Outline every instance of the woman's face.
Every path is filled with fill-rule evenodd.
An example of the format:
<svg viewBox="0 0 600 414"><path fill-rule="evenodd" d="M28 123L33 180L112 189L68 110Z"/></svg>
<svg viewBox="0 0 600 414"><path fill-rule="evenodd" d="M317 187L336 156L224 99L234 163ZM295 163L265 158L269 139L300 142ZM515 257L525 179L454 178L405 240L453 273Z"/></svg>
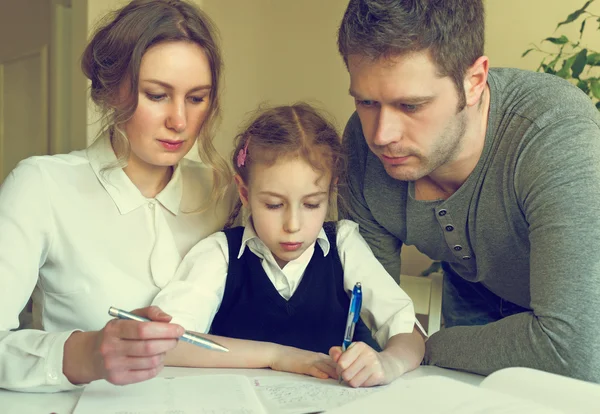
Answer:
<svg viewBox="0 0 600 414"><path fill-rule="evenodd" d="M194 145L210 109L210 97L212 81L209 61L203 49L195 43L182 41L160 43L149 48L142 57L139 74L138 105L132 117L122 126L130 143L131 151L128 162L128 168L151 169L158 167L168 167L177 164Z"/></svg>

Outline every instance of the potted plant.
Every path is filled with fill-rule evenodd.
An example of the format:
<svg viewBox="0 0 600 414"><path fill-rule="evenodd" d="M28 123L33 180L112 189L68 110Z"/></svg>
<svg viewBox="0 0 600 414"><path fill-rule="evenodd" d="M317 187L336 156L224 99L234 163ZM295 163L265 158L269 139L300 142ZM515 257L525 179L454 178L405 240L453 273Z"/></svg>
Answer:
<svg viewBox="0 0 600 414"><path fill-rule="evenodd" d="M592 99L596 103L596 107L600 110L600 78L594 73L593 68L600 66L600 54L584 46L582 42L585 28L590 23L597 25L600 31L600 17L586 10L595 0L588 0L581 8L569 14L565 20L558 23L555 31L564 25L573 24L580 24L579 37L573 41L563 34L559 36L547 37L540 43L549 42L553 48L552 52L544 50L540 46L536 45L522 53L522 58L531 52L541 53L543 58L537 70L556 75L572 82Z"/></svg>

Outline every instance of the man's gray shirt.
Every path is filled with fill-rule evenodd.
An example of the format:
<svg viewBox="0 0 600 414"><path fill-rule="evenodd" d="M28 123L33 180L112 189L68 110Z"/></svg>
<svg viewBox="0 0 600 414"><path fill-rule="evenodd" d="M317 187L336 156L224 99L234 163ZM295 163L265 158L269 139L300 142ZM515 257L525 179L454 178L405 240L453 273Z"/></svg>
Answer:
<svg viewBox="0 0 600 414"><path fill-rule="evenodd" d="M402 243L415 246L432 259L446 262L456 274L469 281L480 282L499 297L531 310L482 326L462 326L443 329L429 338L426 344L425 363L484 374L509 366L531 367L600 383L600 118L589 98L574 86L555 76L512 69L491 69L488 81L491 97L485 145L478 164L463 185L447 200L419 201L414 198L414 183L395 180L388 176L380 160L368 149L357 113L349 120L343 137L349 159L348 183L341 193L350 208L350 217L359 223L363 235L379 259L394 278L400 275L400 250Z"/></svg>

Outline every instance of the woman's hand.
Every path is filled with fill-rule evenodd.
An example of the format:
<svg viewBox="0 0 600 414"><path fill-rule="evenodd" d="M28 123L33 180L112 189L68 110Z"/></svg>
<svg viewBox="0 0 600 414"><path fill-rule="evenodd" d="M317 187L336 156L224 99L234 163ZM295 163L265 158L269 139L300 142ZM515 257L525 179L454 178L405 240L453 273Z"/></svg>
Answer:
<svg viewBox="0 0 600 414"><path fill-rule="evenodd" d="M322 379L326 379L330 377L336 378L336 363L326 354L309 351L287 346L279 345L269 366L274 370L308 375Z"/></svg>
<svg viewBox="0 0 600 414"><path fill-rule="evenodd" d="M114 319L108 322L102 330L91 332L76 332L71 335L64 345L63 371L67 378L74 384L80 384L103 378L114 384L121 385L140 382L154 377L162 370L166 353L177 345L177 340L184 333L184 329L178 325L168 323L172 318L154 305L131 312L149 319L154 322L143 322Z"/></svg>
<svg viewBox="0 0 600 414"><path fill-rule="evenodd" d="M338 369L338 373L351 387L367 387L388 384L403 374L406 370L402 361L385 352L387 351L378 352L363 342L355 342L350 345L343 354L341 347L337 346L331 348L329 353L333 361L337 363Z"/></svg>

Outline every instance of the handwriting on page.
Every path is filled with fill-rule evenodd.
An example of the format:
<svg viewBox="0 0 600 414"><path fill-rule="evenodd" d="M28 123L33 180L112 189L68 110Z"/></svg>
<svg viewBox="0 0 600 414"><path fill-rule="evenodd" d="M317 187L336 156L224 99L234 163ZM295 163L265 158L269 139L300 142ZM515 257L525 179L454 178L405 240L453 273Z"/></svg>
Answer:
<svg viewBox="0 0 600 414"><path fill-rule="evenodd" d="M368 389L353 389L348 387L344 388L334 385L322 385L303 383L297 383L293 385L264 387L260 390L267 394L268 398L278 402L282 405L288 405L307 402L305 401L325 401L333 399L340 400L344 402L355 399L360 396L370 393Z"/></svg>
<svg viewBox="0 0 600 414"><path fill-rule="evenodd" d="M96 381L86 387L73 414L187 414L191 413L206 414L264 414L263 409L247 377L235 375L207 375L170 378L157 378L136 384L124 386L115 386L104 381Z"/></svg>
<svg viewBox="0 0 600 414"><path fill-rule="evenodd" d="M378 391L382 388L369 388L355 389L345 385L340 385L335 380L297 379L291 379L287 377L270 376L254 378L254 385L260 399L269 413L278 413L293 414L320 411L337 407L369 394Z"/></svg>

